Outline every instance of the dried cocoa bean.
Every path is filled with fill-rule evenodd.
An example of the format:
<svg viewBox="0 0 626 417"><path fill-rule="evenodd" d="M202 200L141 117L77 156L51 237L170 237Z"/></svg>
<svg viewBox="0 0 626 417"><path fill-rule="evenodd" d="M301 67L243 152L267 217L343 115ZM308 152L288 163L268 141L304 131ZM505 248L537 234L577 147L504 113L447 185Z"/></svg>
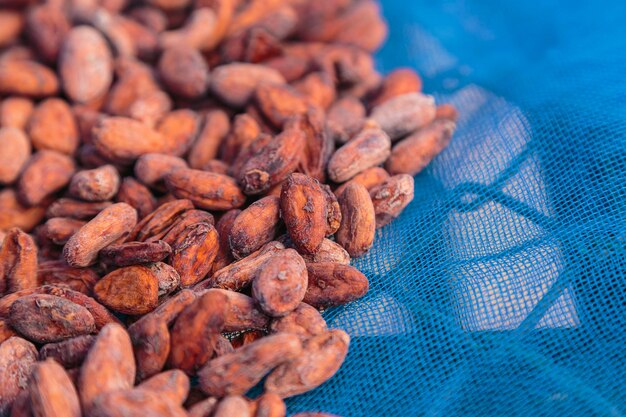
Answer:
<svg viewBox="0 0 626 417"><path fill-rule="evenodd" d="M217 271L208 279L200 284L203 288L220 288L232 290L239 290L249 285L252 281L259 270L265 263L269 259L276 254L284 249L284 245L277 242L270 242L252 254Z"/></svg>
<svg viewBox="0 0 626 417"><path fill-rule="evenodd" d="M301 394L317 387L332 377L337 371L343 362L347 354L350 338L343 330L334 329L320 335L312 337L303 344L302 354L295 358L277 367L267 378L264 385L265 389L278 395L283 398Z"/></svg>
<svg viewBox="0 0 626 417"><path fill-rule="evenodd" d="M213 261L216 257L219 245L217 232L213 226L204 222L199 222L186 227L176 238L172 244L172 252L169 258L169 262L180 275L181 282L181 286L188 287L195 284L204 278L206 274L210 271Z"/></svg>
<svg viewBox="0 0 626 417"><path fill-rule="evenodd" d="M58 342L45 344L40 350L39 355L40 360L45 360L49 358L53 359L66 368L72 368L79 367L87 355L88 352L96 340L96 336L92 335L81 335Z"/></svg>
<svg viewBox="0 0 626 417"><path fill-rule="evenodd" d="M44 361L37 363L32 372L29 389L33 415L40 417L81 417L81 409L78 394L70 378L62 366L52 359L48 359Z"/></svg>
<svg viewBox="0 0 626 417"><path fill-rule="evenodd" d="M81 367L78 386L83 412L90 415L94 402L100 395L111 392L130 389L133 385L135 378L135 364L131 342L128 333L120 324L109 324L100 330L100 333L87 355Z"/></svg>
<svg viewBox="0 0 626 417"><path fill-rule="evenodd" d="M55 98L50 98L41 102L34 110L31 116L28 124L27 131L32 143L33 147L38 150L47 149L70 155L74 154L79 144L79 136L78 127L72 110L68 104L63 100Z"/></svg>
<svg viewBox="0 0 626 417"><path fill-rule="evenodd" d="M302 174L294 173L288 177L282 188L280 200L281 213L291 240L297 249L306 254L313 254L317 252L326 234L327 228L327 195L317 180Z"/></svg>
<svg viewBox="0 0 626 417"><path fill-rule="evenodd" d="M434 121L429 125L408 136L396 144L392 149L391 155L385 164L385 168L392 174L404 174L415 175L424 169L432 160L437 155L448 145L456 127L453 121L446 119L440 119Z"/></svg>
<svg viewBox="0 0 626 417"><path fill-rule="evenodd" d="M17 187L20 198L27 206L33 206L42 203L44 199L65 187L69 182L75 170L75 165L73 160L69 157L56 151L46 150L42 150L32 155L24 167L18 182Z"/></svg>
<svg viewBox="0 0 626 417"><path fill-rule="evenodd" d="M139 265L133 265L114 270L97 282L93 289L96 299L106 306L115 311L126 314L134 315L145 314L153 310L158 305L158 281L157 277L151 269L147 267Z"/></svg>
<svg viewBox="0 0 626 417"><path fill-rule="evenodd" d="M63 251L63 255L66 261L70 266L79 267L84 267L92 265L96 262L99 251L111 244L123 238L128 235L137 222L137 214L135 209L124 203L116 203L104 209L94 218L87 223L72 236L65 245Z"/></svg>
<svg viewBox="0 0 626 417"><path fill-rule="evenodd" d="M233 178L223 175L191 169L181 168L169 173L165 178L165 182L168 189L178 198L185 198L191 200L196 207L202 208L208 210L227 210L239 207L244 203L245 199L236 182Z"/></svg>
<svg viewBox="0 0 626 417"><path fill-rule="evenodd" d="M20 129L12 127L2 127L0 130L0 142L3 146L3 150L0 154L0 184L11 184L16 180L30 157L31 151L31 144L28 138Z"/></svg>
<svg viewBox="0 0 626 417"><path fill-rule="evenodd" d="M269 372L275 367L300 355L302 348L299 338L295 335L289 334L276 334L261 339L241 347L232 353L224 355L210 361L198 372L198 376L201 389L208 395L223 397L229 395L242 395L255 385Z"/></svg>
<svg viewBox="0 0 626 417"><path fill-rule="evenodd" d="M13 402L20 393L28 389L28 382L32 371L37 361L37 350L34 345L26 340L19 337L12 337L0 344L0 415L8 415Z"/></svg>
<svg viewBox="0 0 626 417"><path fill-rule="evenodd" d="M305 262L299 254L293 249L287 249L279 255L269 259L265 264L263 268L255 278L252 287L252 293L260 308L268 315L272 317L280 317L294 310L300 303L304 297L307 285L307 275Z"/></svg>
<svg viewBox="0 0 626 417"><path fill-rule="evenodd" d="M436 112L435 102L433 97L416 92L400 95L390 99L373 108L370 116L389 136L393 140L399 139L425 126L434 120Z"/></svg>
<svg viewBox="0 0 626 417"><path fill-rule="evenodd" d="M352 258L361 256L369 250L373 244L376 227L376 217L373 203L368 191L364 186L355 183L347 186L339 198L342 216L341 225L337 231L336 236L336 241L345 248Z"/></svg>
<svg viewBox="0 0 626 417"><path fill-rule="evenodd" d="M37 270L38 266L37 255L37 247L31 236L16 228L13 228L8 231L0 248L0 293L12 293L26 289L34 288L38 285Z"/></svg>
<svg viewBox="0 0 626 417"><path fill-rule="evenodd" d="M384 131L374 124L370 123L366 123L365 127L352 139L333 154L328 163L328 174L330 179L340 183L349 180L366 169L374 167L385 162L389 156L391 151L391 143L389 137Z"/></svg>
<svg viewBox="0 0 626 417"><path fill-rule="evenodd" d="M383 183L371 189L370 192L376 215L376 226L381 227L387 224L399 215L409 203L413 200L414 194L414 181L412 176L405 174L400 174L389 178Z"/></svg>
<svg viewBox="0 0 626 417"><path fill-rule="evenodd" d="M269 196L261 199L252 204L238 215L232 226L228 237L230 246L235 259L240 259L259 249L263 245L273 240L277 231L279 219L279 203L280 199L277 197Z"/></svg>
<svg viewBox="0 0 626 417"><path fill-rule="evenodd" d="M125 177L122 181L119 190L117 194L116 201L125 203L133 207L137 210L138 216L141 219L154 211L156 207L156 200L148 188L132 177Z"/></svg>
<svg viewBox="0 0 626 417"><path fill-rule="evenodd" d="M172 250L169 244L162 241L159 240L151 242L129 242L111 245L105 248L99 252L99 257L100 261L107 265L119 267L160 261L169 256Z"/></svg>
<svg viewBox="0 0 626 417"><path fill-rule="evenodd" d="M296 334L303 339L322 334L327 331L327 324L317 309L305 303L300 303L295 309L286 315L279 317L273 318L270 324L270 329L271 333L291 333Z"/></svg>
<svg viewBox="0 0 626 417"><path fill-rule="evenodd" d="M369 288L369 284L367 279L362 273L352 266L333 263L307 263L308 281L308 287L305 295L303 301L317 308L325 308L338 305L342 305L355 300L366 294Z"/></svg>
<svg viewBox="0 0 626 417"><path fill-rule="evenodd" d="M213 356L217 337L224 328L225 318L228 311L228 299L223 293L210 291L200 296L193 303L185 308L177 318L171 331L171 348L168 362L170 366L182 370L191 375Z"/></svg>
<svg viewBox="0 0 626 417"><path fill-rule="evenodd" d="M93 316L86 308L61 297L44 294L32 294L17 299L11 306L9 313L9 322L15 330L29 340L38 343L45 343L56 342L70 338L95 332L96 328Z"/></svg>

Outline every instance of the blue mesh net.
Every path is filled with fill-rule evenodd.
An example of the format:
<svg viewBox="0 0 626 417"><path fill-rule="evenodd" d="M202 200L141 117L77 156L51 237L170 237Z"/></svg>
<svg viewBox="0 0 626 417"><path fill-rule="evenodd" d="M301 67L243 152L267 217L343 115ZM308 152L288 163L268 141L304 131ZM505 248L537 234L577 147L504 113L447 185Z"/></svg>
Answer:
<svg viewBox="0 0 626 417"><path fill-rule="evenodd" d="M361 301L324 313L331 326L345 328L353 338L347 361L334 378L309 394L289 400L290 411L321 410L347 416L617 416L626 414L626 249L626 52L626 2L620 1L598 2L545 0L541 2L471 0L411 1L394 0L381 3L391 29L388 43L378 55L378 65L383 73L399 66L413 66L424 78L426 92L438 92L438 101L455 103L461 114L452 144L416 179L416 198L399 219L379 231L373 251L355 263L370 277L371 291Z"/></svg>

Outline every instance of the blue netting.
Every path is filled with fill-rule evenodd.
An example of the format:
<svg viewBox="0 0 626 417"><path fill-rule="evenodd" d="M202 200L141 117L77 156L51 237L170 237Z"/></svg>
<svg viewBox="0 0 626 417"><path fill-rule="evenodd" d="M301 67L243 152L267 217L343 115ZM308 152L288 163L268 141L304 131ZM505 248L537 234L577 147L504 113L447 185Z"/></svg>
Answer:
<svg viewBox="0 0 626 417"><path fill-rule="evenodd" d="M449 148L416 178L416 198L399 219L378 232L375 249L357 263L371 278L371 292L359 302L325 313L331 326L346 328L353 340L346 363L334 379L307 395L290 400L290 411L318 409L346 416L618 416L626 413L626 249L626 2L484 0L396 1L381 4L390 24L390 41L377 57L382 71L410 65L424 75L426 92L439 92L438 100L454 102L461 114L456 134Z"/></svg>

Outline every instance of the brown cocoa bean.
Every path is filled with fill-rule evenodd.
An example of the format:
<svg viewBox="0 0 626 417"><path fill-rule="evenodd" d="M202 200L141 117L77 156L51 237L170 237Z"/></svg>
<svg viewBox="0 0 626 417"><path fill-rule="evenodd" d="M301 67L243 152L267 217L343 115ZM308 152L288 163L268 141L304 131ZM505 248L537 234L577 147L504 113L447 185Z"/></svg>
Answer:
<svg viewBox="0 0 626 417"><path fill-rule="evenodd" d="M96 336L92 335L81 335L83 336L78 336L58 342L45 344L40 350L39 355L40 360L53 359L66 368L72 368L79 367L87 355L89 350L96 340Z"/></svg>
<svg viewBox="0 0 626 417"><path fill-rule="evenodd" d="M279 255L269 259L265 264L263 268L254 279L252 287L252 293L260 308L268 315L272 317L280 317L294 310L300 303L304 297L307 286L307 275L305 262L299 254L293 249L287 249Z"/></svg>
<svg viewBox="0 0 626 417"><path fill-rule="evenodd" d="M94 405L94 401L101 395L106 393L130 389L133 385L135 378L135 364L131 342L128 333L120 324L109 324L100 330L100 333L87 355L81 367L78 386L83 412L89 415Z"/></svg>
<svg viewBox="0 0 626 417"><path fill-rule="evenodd" d="M43 150L32 155L22 172L18 182L17 187L21 200L27 205L32 206L40 204L47 197L60 190L68 184L75 170L75 165L73 160L67 156L58 152L49 150Z"/></svg>
<svg viewBox="0 0 626 417"><path fill-rule="evenodd" d="M200 7L192 11L182 27L176 30L162 32L159 37L159 43L164 48L175 47L182 44L193 48L202 50L206 49L213 35L213 29L216 24L216 14L211 8L205 7Z"/></svg>
<svg viewBox="0 0 626 417"><path fill-rule="evenodd" d="M11 417L34 417L30 398L30 392L27 390L25 390L20 392L13 402L12 406L10 408L11 413L10 414Z"/></svg>
<svg viewBox="0 0 626 417"><path fill-rule="evenodd" d="M192 99L202 96L206 91L208 87L209 75L208 67L199 51L191 47L182 44L164 50L159 60L158 65L159 75L165 86L172 94L185 98Z"/></svg>
<svg viewBox="0 0 626 417"><path fill-rule="evenodd" d="M234 163L238 156L252 144L257 138L262 131L258 123L253 117L246 113L236 115L230 132L226 137L222 146L221 155L221 159L229 163ZM236 168L235 165L231 168L231 173L235 174L238 173L241 167Z"/></svg>
<svg viewBox="0 0 626 417"><path fill-rule="evenodd" d="M201 283L201 288L219 288L233 290L239 290L249 285L252 281L259 270L265 263L270 258L284 249L284 245L277 242L270 242L252 254L217 271L208 279Z"/></svg>
<svg viewBox="0 0 626 417"><path fill-rule="evenodd" d="M235 259L240 259L259 249L263 245L273 240L277 233L279 218L279 203L280 199L277 197L269 196L261 199L252 204L238 215L232 226L228 237L230 246Z"/></svg>
<svg viewBox="0 0 626 417"><path fill-rule="evenodd" d="M63 42L59 56L59 71L65 93L75 102L86 103L99 98L104 95L110 86L113 77L113 73L111 52L105 39L97 30L88 26L78 26L70 30Z"/></svg>
<svg viewBox="0 0 626 417"><path fill-rule="evenodd" d="M327 194L317 180L302 174L294 173L288 177L282 187L280 202L281 213L291 240L297 249L306 254L314 254L319 248L327 232Z"/></svg>
<svg viewBox="0 0 626 417"><path fill-rule="evenodd" d="M195 139L200 128L200 118L194 111L187 109L178 109L168 113L161 118L157 126L157 130L162 136L166 143L171 143L169 153L178 156L186 154Z"/></svg>
<svg viewBox="0 0 626 417"><path fill-rule="evenodd" d="M295 128L304 132L306 140L305 145L299 167L299 171L316 179L322 182L326 180L326 170L328 162L334 150L334 142L328 131L324 122L324 115L323 111L316 107L310 106L305 114L294 118L287 122L286 129Z"/></svg>
<svg viewBox="0 0 626 417"><path fill-rule="evenodd" d="M59 87L59 81L55 73L50 69L42 64L26 59L16 59L6 60L0 61L0 93L8 95L10 94L21 95L35 98L51 96L57 94Z"/></svg>
<svg viewBox="0 0 626 417"><path fill-rule="evenodd" d="M350 256L346 250L339 244L329 239L325 238L315 254L310 255L304 254L302 256L306 262L332 262L347 265L350 263Z"/></svg>
<svg viewBox="0 0 626 417"><path fill-rule="evenodd" d="M371 107L375 107L395 97L402 95L421 91L422 87L422 81L418 74L411 68L399 68L388 73L383 80L379 90L374 97L369 103Z"/></svg>
<svg viewBox="0 0 626 417"><path fill-rule="evenodd" d="M303 114L307 111L308 105L306 98L296 90L285 84L277 84L268 82L264 82L257 87L254 96L256 104L263 115L277 128L281 128L290 117Z"/></svg>
<svg viewBox="0 0 626 417"><path fill-rule="evenodd" d="M88 201L104 201L109 200L117 194L120 184L120 177L116 169L111 165L106 165L90 170L86 170L75 173L70 182L69 189L70 194L77 198Z"/></svg>
<svg viewBox="0 0 626 417"><path fill-rule="evenodd" d="M199 222L186 227L176 238L172 244L172 252L169 258L169 262L180 275L181 282L181 286L188 287L195 284L204 278L206 274L210 271L213 261L216 257L219 245L217 232L213 226L204 222Z"/></svg>
<svg viewBox="0 0 626 417"><path fill-rule="evenodd" d="M0 184L11 184L16 180L30 157L31 151L31 144L28 138L20 129L12 127L2 127L0 130L0 144L1 142L4 150L0 154Z"/></svg>
<svg viewBox="0 0 626 417"><path fill-rule="evenodd" d="M244 107L262 82L284 83L285 81L281 75L276 71L270 68L261 65L242 63L230 63L232 64L222 65L214 69L211 75L211 79L210 88L212 93L231 106L236 107Z"/></svg>
<svg viewBox="0 0 626 417"><path fill-rule="evenodd" d="M171 348L168 362L171 366L182 370L189 374L193 374L208 360L213 356L217 337L223 329L228 308L228 299L224 294L217 292L208 292L198 297L195 302L185 308L177 318L171 331Z"/></svg>
<svg viewBox="0 0 626 417"><path fill-rule="evenodd" d="M156 200L148 188L132 177L125 177L122 181L116 197L116 201L125 203L133 207L137 210L138 216L141 219L145 217L156 209Z"/></svg>
<svg viewBox="0 0 626 417"><path fill-rule="evenodd" d="M182 405L187 397L190 389L190 383L189 379L185 373L179 370L169 370L155 375L139 384L136 388L154 392L159 394L163 397L172 402L177 404Z"/></svg>
<svg viewBox="0 0 626 417"><path fill-rule="evenodd" d="M213 417L251 417L249 406L247 401L243 397L239 396L230 395L222 399L217 405L213 414Z"/></svg>
<svg viewBox="0 0 626 417"><path fill-rule="evenodd" d="M208 164L212 161L218 156L218 152L223 140L227 134L230 128L230 122L226 113L220 110L214 110L207 113L204 117L204 121L196 139L191 148L187 157L190 167L196 169L201 169L212 172L226 174L227 172L218 172L208 168Z"/></svg>
<svg viewBox="0 0 626 417"><path fill-rule="evenodd" d="M119 240L128 235L137 222L137 214L135 209L124 203L116 203L104 209L94 218L87 223L72 236L65 245L63 251L64 258L70 266L79 267L84 267L92 265L96 262L99 251L106 247L112 243Z"/></svg>
<svg viewBox="0 0 626 417"><path fill-rule="evenodd" d="M181 233L189 226L198 223L205 223L209 225L214 225L215 220L213 215L203 210L197 210L189 210L182 213L163 237L163 241L169 244L173 244ZM149 241L153 240L151 237Z"/></svg>
<svg viewBox="0 0 626 417"><path fill-rule="evenodd" d="M151 242L129 242L111 245L103 249L99 253L99 260L106 265L119 267L160 261L169 256L172 250L168 244L162 241L158 240Z"/></svg>
<svg viewBox="0 0 626 417"><path fill-rule="evenodd" d="M189 408L188 411L189 417L209 417L213 416L215 408L216 408L218 401L215 397L210 397L200 401Z"/></svg>
<svg viewBox="0 0 626 417"><path fill-rule="evenodd" d="M300 303L296 308L285 316L273 318L270 324L270 333L291 333L296 334L303 339L322 334L327 331L327 324L317 309L305 303Z"/></svg>
<svg viewBox="0 0 626 417"><path fill-rule="evenodd" d="M17 337L12 337L0 344L0 415L8 415L11 409L11 405L18 395L28 389L28 382L33 368L37 361L37 350L33 344L24 339Z"/></svg>
<svg viewBox="0 0 626 417"><path fill-rule="evenodd" d="M286 417L286 406L283 400L276 394L269 392L263 394L250 404L251 415L255 417Z"/></svg>
<svg viewBox="0 0 626 417"><path fill-rule="evenodd" d="M328 110L326 120L326 124L330 132L331 137L337 144L342 144L347 142L362 129L365 121L366 111L361 101L353 97L348 96L340 99L333 103Z"/></svg>
<svg viewBox="0 0 626 417"><path fill-rule="evenodd" d="M93 269L87 268L75 268L71 267L61 260L57 261L47 261L39 263L37 273L37 280L42 285L53 285L59 287L64 287L74 291L86 294L91 294L93 287L100 277Z"/></svg>
<svg viewBox="0 0 626 417"><path fill-rule="evenodd" d="M82 293L66 288L50 285L46 285L38 287L26 289L7 295L0 299L0 317L7 317L13 303L18 299L25 296L35 294L47 294L65 298L72 302L84 307L90 312L94 319L96 329L100 329L109 323L118 323L119 321L104 307L92 298Z"/></svg>
<svg viewBox="0 0 626 417"><path fill-rule="evenodd" d="M448 103L445 103L438 106L436 110L436 119L438 120L442 119L449 120L453 122L457 121L459 114L457 109L453 105Z"/></svg>
<svg viewBox="0 0 626 417"><path fill-rule="evenodd" d="M29 340L38 343L45 343L56 342L70 338L95 332L96 328L93 316L86 308L60 297L44 294L32 294L17 299L11 306L9 313L9 322L15 330Z"/></svg>
<svg viewBox="0 0 626 417"><path fill-rule="evenodd" d="M31 231L44 217L46 210L46 205L28 207L21 204L14 189L6 188L0 191L0 230L7 230L16 227L21 229L26 232Z"/></svg>
<svg viewBox="0 0 626 417"><path fill-rule="evenodd" d="M374 187L381 184L389 178L389 173L382 168L378 167L374 167L365 170L355 176L350 180L335 189L334 194L339 198L346 187L350 184L356 183L362 185L369 191Z"/></svg>
<svg viewBox="0 0 626 417"><path fill-rule="evenodd" d="M67 198L62 198L53 202L48 208L46 212L46 217L50 218L59 217L79 219L90 219L96 216L103 210L112 205L112 203L107 201L103 202L85 202Z"/></svg>
<svg viewBox="0 0 626 417"><path fill-rule="evenodd" d="M0 126L5 127L10 127L25 130L25 129L34 109L33 101L24 97L14 97L6 97L0 104Z"/></svg>
<svg viewBox="0 0 626 417"><path fill-rule="evenodd" d="M414 181L412 176L405 174L400 174L391 177L381 184L371 189L370 193L376 214L376 227L382 227L398 216L413 199L414 195Z"/></svg>
<svg viewBox="0 0 626 417"><path fill-rule="evenodd" d="M178 198L186 198L192 201L196 207L202 208L208 210L227 210L239 207L244 203L245 199L235 180L227 176L198 170L181 168L170 173L164 178L168 189Z"/></svg>
<svg viewBox="0 0 626 417"><path fill-rule="evenodd" d="M112 391L107 392L101 395L94 400L90 409L90 416L97 417L136 417L151 416L186 417L187 415L183 408L166 397L157 392L151 390L139 389Z"/></svg>
<svg viewBox="0 0 626 417"><path fill-rule="evenodd" d="M47 149L70 155L74 154L79 144L79 136L78 127L73 112L67 103L63 100L56 98L50 98L41 102L34 110L28 124L27 131L32 143L33 147L38 150Z"/></svg>
<svg viewBox="0 0 626 417"><path fill-rule="evenodd" d="M305 96L308 102L325 110L336 100L336 92L334 83L329 74L322 72L313 72L304 77L293 85L298 92Z"/></svg>
<svg viewBox="0 0 626 417"><path fill-rule="evenodd" d="M453 121L445 119L440 119L434 121L429 125L419 130L400 141L393 147L390 157L386 162L385 167L392 175L397 174L408 174L413 176L422 171L432 160L437 155L448 145L456 127Z"/></svg>
<svg viewBox="0 0 626 417"><path fill-rule="evenodd" d="M334 329L320 335L311 337L303 345L302 354L295 358L279 366L268 375L264 385L265 389L278 395L283 398L294 396L311 390L325 382L335 374L343 362L347 354L350 338L347 333L338 329Z"/></svg>
<svg viewBox="0 0 626 417"><path fill-rule="evenodd" d="M156 275L158 282L158 294L159 298L167 295L176 290L180 286L181 280L180 276L176 270L171 266L163 262L156 262L145 265Z"/></svg>
<svg viewBox="0 0 626 417"><path fill-rule="evenodd" d="M177 144L166 140L161 134L148 125L136 120L124 117L109 117L101 120L96 126L93 131L93 142L98 152L111 161L128 164L145 154L156 153L171 154L176 148Z"/></svg>
<svg viewBox="0 0 626 417"><path fill-rule="evenodd" d="M388 134L392 141L399 139L427 125L434 120L436 109L433 97L416 92L400 95L390 99L373 108L370 116L380 127L384 131Z"/></svg>
<svg viewBox="0 0 626 417"><path fill-rule="evenodd" d="M224 332L233 332L253 329L262 330L266 328L270 318L264 314L257 306L254 299L244 294L233 291L221 289L210 289L208 290L203 290L203 293L210 292L218 292L225 295L228 299L229 306L225 317L224 328Z"/></svg>
<svg viewBox="0 0 626 417"><path fill-rule="evenodd" d="M242 395L255 385L269 372L275 367L300 355L302 348L300 340L295 334L276 334L261 339L241 347L232 353L224 355L210 361L198 372L198 376L201 389L208 395L223 397L229 395Z"/></svg>
<svg viewBox="0 0 626 417"><path fill-rule="evenodd" d="M307 263L308 281L308 287L303 300L306 303L311 305L316 308L325 308L345 304L355 300L365 295L369 288L369 283L366 277L362 273L352 266L333 263Z"/></svg>
<svg viewBox="0 0 626 417"><path fill-rule="evenodd" d="M11 337L15 336L19 336L17 334L11 327L7 320L1 319L0 320L0 344L2 343Z"/></svg>
<svg viewBox="0 0 626 417"><path fill-rule="evenodd" d="M58 245L64 245L80 228L86 224L86 221L68 218L51 218L39 229L39 233L47 239Z"/></svg>
<svg viewBox="0 0 626 417"><path fill-rule="evenodd" d="M71 24L61 8L54 7L52 4L43 4L30 9L26 16L26 32L29 38L36 48L39 55L43 57L47 62L56 62L63 40L71 28Z"/></svg>
<svg viewBox="0 0 626 417"><path fill-rule="evenodd" d="M139 265L134 265L114 270L98 281L94 287L94 294L97 300L106 306L115 311L126 314L134 315L145 314L155 309L158 303L158 280L155 274L147 267Z"/></svg>
<svg viewBox="0 0 626 417"><path fill-rule="evenodd" d="M31 236L16 228L13 228L8 231L0 248L0 292L14 293L21 290L33 288L38 285L37 272L38 265L37 256L37 247Z"/></svg>
<svg viewBox="0 0 626 417"><path fill-rule="evenodd" d="M48 359L38 363L33 369L29 389L33 415L39 417L81 417L81 409L78 394L70 378L62 366L52 359Z"/></svg>
<svg viewBox="0 0 626 417"><path fill-rule="evenodd" d="M339 198L342 216L341 225L337 231L336 236L336 241L345 248L352 258L361 256L365 253L372 247L375 235L376 225L376 216L373 203L368 191L364 186L355 183L347 186Z"/></svg>
<svg viewBox="0 0 626 417"><path fill-rule="evenodd" d="M194 302L196 296L191 290L183 290L165 302L154 311L144 316L136 322L131 325L128 330L132 340L133 348L137 364L137 379L140 381L161 371L165 365L170 352L170 333L168 329L168 324L171 324L185 307Z"/></svg>
<svg viewBox="0 0 626 417"><path fill-rule="evenodd" d="M177 220L181 214L189 210L193 209L193 205L191 201L186 199L181 199L168 202L163 204L150 214L143 218L135 227L128 237L128 240L141 241L145 241L149 239L153 240L162 238Z"/></svg>
<svg viewBox="0 0 626 417"><path fill-rule="evenodd" d="M367 169L382 164L389 157L391 150L391 144L389 136L375 124L371 123L366 123L365 127L352 139L333 154L328 163L328 174L330 179L336 182L344 182Z"/></svg>
<svg viewBox="0 0 626 417"><path fill-rule="evenodd" d="M236 219L241 212L239 209L231 209L222 215L215 226L219 237L219 249L212 267L211 274L231 264L234 259L229 242L230 233Z"/></svg>

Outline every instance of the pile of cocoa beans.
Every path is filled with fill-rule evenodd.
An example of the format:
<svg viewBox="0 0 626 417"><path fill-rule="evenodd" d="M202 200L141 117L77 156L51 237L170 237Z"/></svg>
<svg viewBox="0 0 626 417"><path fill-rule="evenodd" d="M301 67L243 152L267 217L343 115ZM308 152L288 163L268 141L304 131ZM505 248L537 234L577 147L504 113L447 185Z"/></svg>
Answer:
<svg viewBox="0 0 626 417"><path fill-rule="evenodd" d="M349 263L371 249L377 230L397 217L414 197L413 177L447 146L455 129L456 109L421 93L421 78L411 69L398 69L383 77L375 69L372 53L381 45L388 31L373 0L0 0L0 416L71 417L285 417L285 399L314 389L336 374L347 354L350 338L342 329L329 329L319 310L350 303L368 293L369 279ZM263 393L256 398L245 397L259 383ZM329 416L315 411L297 416Z"/></svg>

